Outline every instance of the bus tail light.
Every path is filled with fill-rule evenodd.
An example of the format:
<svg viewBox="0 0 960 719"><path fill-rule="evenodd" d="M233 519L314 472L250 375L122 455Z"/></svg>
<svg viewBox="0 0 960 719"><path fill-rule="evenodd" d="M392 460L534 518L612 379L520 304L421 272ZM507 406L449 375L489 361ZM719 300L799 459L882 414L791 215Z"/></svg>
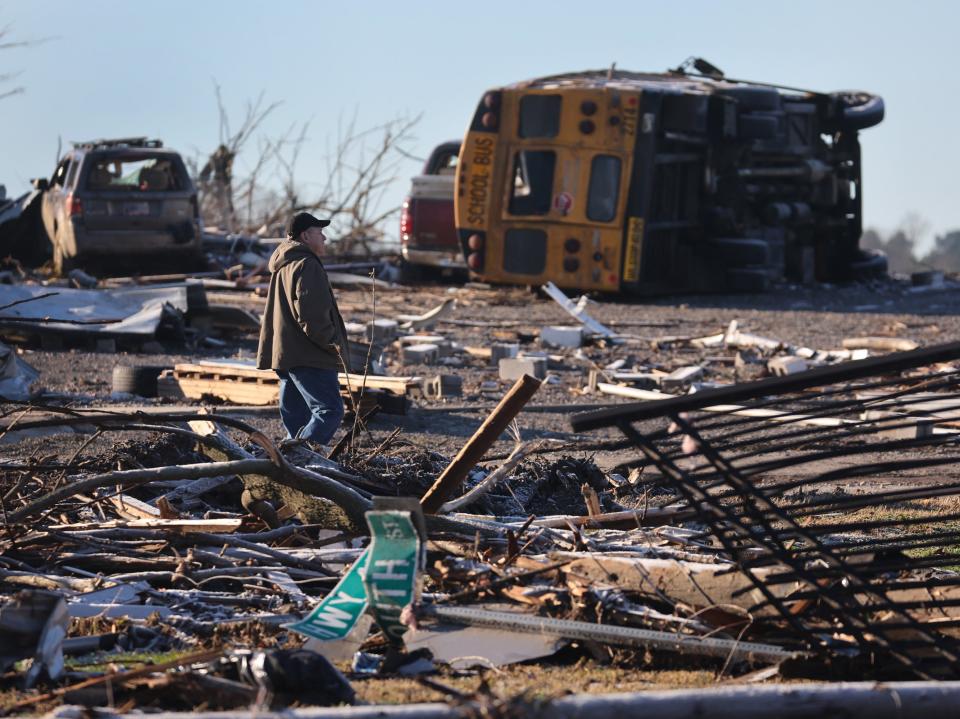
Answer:
<svg viewBox="0 0 960 719"><path fill-rule="evenodd" d="M67 214L72 217L77 216L83 216L83 208L81 199L77 197L71 192L66 199L66 204Z"/></svg>
<svg viewBox="0 0 960 719"><path fill-rule="evenodd" d="M467 262L469 269L478 272L482 270L484 263L484 258L482 252L471 252L467 258Z"/></svg>
<svg viewBox="0 0 960 719"><path fill-rule="evenodd" d="M469 237L468 241L468 245L469 249L476 252L478 251L482 251L484 247L484 240L482 236L478 234L474 234Z"/></svg>
<svg viewBox="0 0 960 719"><path fill-rule="evenodd" d="M580 267L580 263L578 259L574 257L565 257L562 264L564 271L569 273L573 273L577 271Z"/></svg>
<svg viewBox="0 0 960 719"><path fill-rule="evenodd" d="M499 125L501 104L500 92L488 92L483 98L479 105L472 124L472 129L484 131L496 131Z"/></svg>

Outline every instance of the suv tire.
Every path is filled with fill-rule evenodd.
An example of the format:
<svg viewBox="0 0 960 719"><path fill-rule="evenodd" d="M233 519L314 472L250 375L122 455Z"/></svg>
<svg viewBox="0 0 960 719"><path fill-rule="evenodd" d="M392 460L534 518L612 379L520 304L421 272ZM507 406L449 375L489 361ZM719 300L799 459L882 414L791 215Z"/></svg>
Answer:
<svg viewBox="0 0 960 719"><path fill-rule="evenodd" d="M157 396L157 382L159 375L168 367L160 366L131 366L117 365L113 368L112 377L112 392L117 393L126 393L148 398Z"/></svg>

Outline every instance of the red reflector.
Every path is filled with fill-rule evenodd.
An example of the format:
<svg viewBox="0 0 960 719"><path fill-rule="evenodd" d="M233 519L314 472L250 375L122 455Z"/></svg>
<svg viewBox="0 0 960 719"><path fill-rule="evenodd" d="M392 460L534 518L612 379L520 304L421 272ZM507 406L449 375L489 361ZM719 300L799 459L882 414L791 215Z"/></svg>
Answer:
<svg viewBox="0 0 960 719"><path fill-rule="evenodd" d="M482 237L477 234L472 234L468 239L468 245L469 249L476 251L482 250L484 245L484 241Z"/></svg>

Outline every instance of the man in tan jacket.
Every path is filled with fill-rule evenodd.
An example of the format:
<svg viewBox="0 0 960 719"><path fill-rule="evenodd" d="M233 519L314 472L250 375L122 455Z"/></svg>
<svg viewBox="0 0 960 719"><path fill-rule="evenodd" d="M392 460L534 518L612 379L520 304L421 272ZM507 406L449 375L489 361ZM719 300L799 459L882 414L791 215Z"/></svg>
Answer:
<svg viewBox="0 0 960 719"><path fill-rule="evenodd" d="M261 327L257 363L259 369L273 369L280 378L280 415L289 438L309 440L324 445L332 438L344 415L344 407L339 391L338 371L349 371L348 347L344 325L321 260L326 239L322 230L330 223L303 212L293 216L288 226L287 237L275 250L268 263L271 274L269 292Z"/></svg>

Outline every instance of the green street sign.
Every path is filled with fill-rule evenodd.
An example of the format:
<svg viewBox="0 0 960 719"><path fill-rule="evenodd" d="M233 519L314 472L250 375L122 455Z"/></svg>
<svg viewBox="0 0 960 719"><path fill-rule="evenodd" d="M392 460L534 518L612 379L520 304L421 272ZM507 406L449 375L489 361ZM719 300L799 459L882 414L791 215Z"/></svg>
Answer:
<svg viewBox="0 0 960 719"><path fill-rule="evenodd" d="M283 626L317 640L338 640L347 637L368 608L392 644L400 646L407 627L400 622L401 611L417 598L419 574L422 567L422 542L410 511L394 510L372 510L365 514L371 533L371 543L335 587L305 619Z"/></svg>
<svg viewBox="0 0 960 719"><path fill-rule="evenodd" d="M409 512L392 510L366 512L366 517L372 539L369 549L369 557L363 577L363 584L376 622L392 644L402 647L402 637L407 628L400 620L401 611L413 602L416 596L420 562L421 544L420 537Z"/></svg>
<svg viewBox="0 0 960 719"><path fill-rule="evenodd" d="M324 640L343 639L348 635L368 607L368 601L362 577L370 552L369 547L357 560L336 586L306 618L299 622L283 625L287 628L315 639Z"/></svg>

